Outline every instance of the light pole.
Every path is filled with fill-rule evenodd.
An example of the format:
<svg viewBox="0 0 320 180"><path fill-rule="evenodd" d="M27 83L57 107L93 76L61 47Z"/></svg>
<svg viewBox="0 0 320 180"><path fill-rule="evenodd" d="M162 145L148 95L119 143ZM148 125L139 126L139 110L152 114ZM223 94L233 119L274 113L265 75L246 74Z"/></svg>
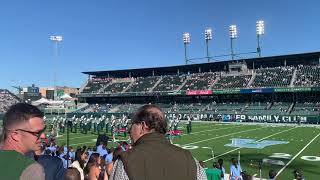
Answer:
<svg viewBox="0 0 320 180"><path fill-rule="evenodd" d="M55 63L54 63L53 67L54 75L54 85L53 83L54 89L54 99L56 99L57 93L56 87L57 83L57 72L55 66L58 66L58 62L57 64L58 58L58 43L62 41L62 36L50 36L50 39L53 43L54 41L54 62L57 62Z"/></svg>
<svg viewBox="0 0 320 180"><path fill-rule="evenodd" d="M206 47L207 58L208 62L210 62L209 49L208 43L210 39L211 41L212 39L212 29L210 28L206 29L205 28L205 33Z"/></svg>
<svg viewBox="0 0 320 180"><path fill-rule="evenodd" d="M229 28L230 37L231 41L231 52L232 60L234 60L234 55L235 57L233 46L233 40L237 38L237 26L235 25L230 25Z"/></svg>
<svg viewBox="0 0 320 180"><path fill-rule="evenodd" d="M185 63L188 64L187 51L187 46L190 42L190 34L186 32L184 33L183 34L183 38L185 53Z"/></svg>
<svg viewBox="0 0 320 180"><path fill-rule="evenodd" d="M258 45L257 48L257 52L259 56L260 57L261 57L261 53L260 40L260 36L264 35L264 21L260 20L256 22L256 26L257 40Z"/></svg>

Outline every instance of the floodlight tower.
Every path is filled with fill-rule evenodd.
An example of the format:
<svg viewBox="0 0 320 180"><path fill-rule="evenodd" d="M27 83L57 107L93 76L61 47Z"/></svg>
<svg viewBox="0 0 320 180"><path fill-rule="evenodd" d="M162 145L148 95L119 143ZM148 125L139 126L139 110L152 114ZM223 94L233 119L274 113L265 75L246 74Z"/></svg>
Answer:
<svg viewBox="0 0 320 180"><path fill-rule="evenodd" d="M264 21L260 20L256 22L256 26L257 40L258 45L257 48L257 52L259 56L260 57L261 57L261 53L260 40L260 36L264 35Z"/></svg>
<svg viewBox="0 0 320 180"><path fill-rule="evenodd" d="M207 58L208 62L210 62L209 49L208 43L211 39L212 41L212 29L211 28L207 28L206 30L205 28L205 33L206 47Z"/></svg>
<svg viewBox="0 0 320 180"><path fill-rule="evenodd" d="M185 60L186 64L188 64L187 51L187 46L190 42L190 34L186 32L184 33L183 34L183 38L185 53Z"/></svg>
<svg viewBox="0 0 320 180"><path fill-rule="evenodd" d="M62 41L63 37L62 39L62 36L50 36L50 39L53 43L54 41L54 62L57 62L58 60L58 43ZM56 70L54 66L55 66L55 63L53 67L54 73L54 95L56 95L57 91L56 93L57 78L57 74ZM57 65L58 67L58 62Z"/></svg>
<svg viewBox="0 0 320 180"><path fill-rule="evenodd" d="M237 26L235 25L230 25L229 28L230 37L231 41L231 52L232 60L234 60L234 55L235 57L233 46L233 40L237 38Z"/></svg>

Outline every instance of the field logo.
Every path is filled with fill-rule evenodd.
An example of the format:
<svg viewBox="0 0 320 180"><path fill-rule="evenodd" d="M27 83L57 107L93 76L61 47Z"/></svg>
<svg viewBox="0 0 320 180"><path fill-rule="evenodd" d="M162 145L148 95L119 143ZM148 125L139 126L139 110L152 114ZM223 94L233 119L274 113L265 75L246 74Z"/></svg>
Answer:
<svg viewBox="0 0 320 180"><path fill-rule="evenodd" d="M276 145L281 144L287 144L290 142L286 141L280 141L268 140L258 141L254 139L246 139L234 138L232 139L231 140L231 144L226 144L225 146L235 147L240 148L249 148L258 149L262 149L268 146Z"/></svg>

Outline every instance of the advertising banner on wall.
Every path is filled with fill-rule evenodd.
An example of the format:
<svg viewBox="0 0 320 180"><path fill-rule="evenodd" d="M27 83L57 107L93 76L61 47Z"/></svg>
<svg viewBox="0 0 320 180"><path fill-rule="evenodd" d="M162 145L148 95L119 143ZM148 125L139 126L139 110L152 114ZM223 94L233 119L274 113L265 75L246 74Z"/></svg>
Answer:
<svg viewBox="0 0 320 180"><path fill-rule="evenodd" d="M188 96L193 95L212 95L212 91L210 90L188 90L186 94L186 95L190 95Z"/></svg>
<svg viewBox="0 0 320 180"><path fill-rule="evenodd" d="M240 92L242 94L257 93L272 93L274 92L274 88L257 88L253 89L241 89Z"/></svg>
<svg viewBox="0 0 320 180"><path fill-rule="evenodd" d="M204 121L211 121L216 120L226 122L233 122L237 121L250 122L256 122L279 123L314 123L312 124L320 123L320 116L306 116L300 115L302 116L294 115L259 115L237 114L220 114L212 112L213 113L197 113L192 112L188 113L166 113L165 115L168 120L173 119L187 120L189 115L193 120ZM71 118L74 114L77 118L78 117L84 116L89 117L92 115L94 117L101 117L103 114L109 117L112 115L116 116L116 117L120 118L125 114L129 116L129 117L133 114L127 113L106 113L108 114L102 113L68 113L67 117Z"/></svg>

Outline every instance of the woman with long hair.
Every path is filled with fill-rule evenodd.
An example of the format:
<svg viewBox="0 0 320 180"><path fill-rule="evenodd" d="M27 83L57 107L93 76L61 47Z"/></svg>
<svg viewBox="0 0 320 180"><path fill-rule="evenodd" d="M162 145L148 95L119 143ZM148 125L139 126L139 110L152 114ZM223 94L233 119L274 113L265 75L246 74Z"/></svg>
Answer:
<svg viewBox="0 0 320 180"><path fill-rule="evenodd" d="M89 180L98 180L100 175L101 169L100 164L101 166L101 158L99 154L100 153L92 153L86 166L84 170L85 170L86 178Z"/></svg>
<svg viewBox="0 0 320 180"><path fill-rule="evenodd" d="M71 164L72 165L70 166L75 168L80 172L81 180L84 180L84 174L83 169L84 169L87 158L87 154L85 149L82 149L80 148L76 150L75 157L75 161Z"/></svg>

